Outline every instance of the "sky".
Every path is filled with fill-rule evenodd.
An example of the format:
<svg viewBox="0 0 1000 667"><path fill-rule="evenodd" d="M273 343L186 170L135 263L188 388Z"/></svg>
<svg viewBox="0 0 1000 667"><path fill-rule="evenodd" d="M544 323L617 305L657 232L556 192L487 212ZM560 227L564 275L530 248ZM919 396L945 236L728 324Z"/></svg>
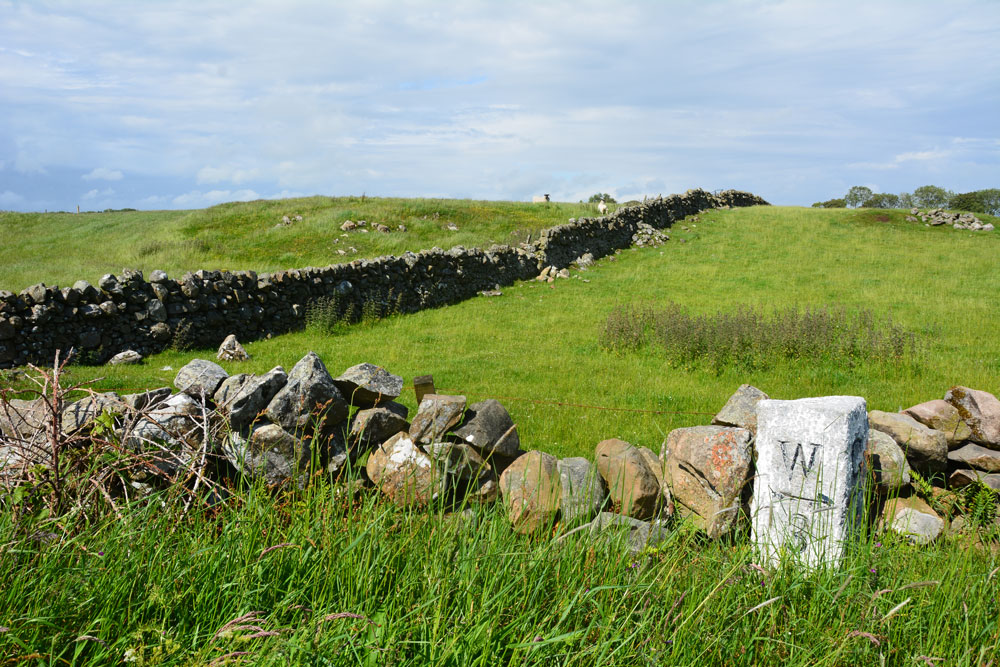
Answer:
<svg viewBox="0 0 1000 667"><path fill-rule="evenodd" d="M622 201L695 188L748 190L778 205L802 205L842 196L855 184L894 194L932 184L960 192L1000 186L1000 4L999 0L786 2L609 0L449 2L426 0L296 2L292 0L104 1L0 0L0 211L199 208L227 201L319 194L524 200L549 192L555 201L577 201L603 191Z"/></svg>

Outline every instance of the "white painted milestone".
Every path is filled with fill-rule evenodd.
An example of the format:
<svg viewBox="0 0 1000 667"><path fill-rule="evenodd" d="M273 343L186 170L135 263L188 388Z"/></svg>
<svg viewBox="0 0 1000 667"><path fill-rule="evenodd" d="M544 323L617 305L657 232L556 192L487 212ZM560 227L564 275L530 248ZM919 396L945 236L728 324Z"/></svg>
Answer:
<svg viewBox="0 0 1000 667"><path fill-rule="evenodd" d="M868 436L867 405L862 397L833 396L792 400L761 400L757 407L758 430L756 438L757 460L751 509L753 538L757 551L764 562L776 565L784 556L810 567L837 564L843 555L845 544L853 531L861 528L863 506L863 456Z"/></svg>

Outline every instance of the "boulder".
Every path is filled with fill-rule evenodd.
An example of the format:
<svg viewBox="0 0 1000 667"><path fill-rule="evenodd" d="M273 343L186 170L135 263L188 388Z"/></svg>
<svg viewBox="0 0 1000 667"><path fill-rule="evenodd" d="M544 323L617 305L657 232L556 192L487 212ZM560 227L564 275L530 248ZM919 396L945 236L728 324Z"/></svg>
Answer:
<svg viewBox="0 0 1000 667"><path fill-rule="evenodd" d="M357 411L351 420L348 440L353 451L364 452L378 446L392 436L402 431L408 431L410 424L406 420L408 409L401 404L390 401L381 404L376 407Z"/></svg>
<svg viewBox="0 0 1000 667"><path fill-rule="evenodd" d="M386 401L392 401L399 397L402 390L403 382L402 377L392 374L380 367L370 363L361 363L346 370L338 377L333 380L345 399L352 405L364 408L369 408Z"/></svg>
<svg viewBox="0 0 1000 667"><path fill-rule="evenodd" d="M948 391L944 399L958 410L960 416L970 428L972 434L970 439L977 443L993 449L1000 449L1000 401L991 393L960 386L955 386Z"/></svg>
<svg viewBox="0 0 1000 667"><path fill-rule="evenodd" d="M948 447L944 433L927 427L906 414L884 412L872 409L869 413L869 422L870 428L890 435L903 450L912 468L922 475L928 476L944 471L946 466Z"/></svg>
<svg viewBox="0 0 1000 667"><path fill-rule="evenodd" d="M618 439L610 439L601 442L596 446L595 458L596 466L607 485L612 509L617 513L639 519L649 519L656 515L661 502L662 494L660 483L637 447Z"/></svg>
<svg viewBox="0 0 1000 667"><path fill-rule="evenodd" d="M640 554L647 548L651 548L664 541L669 536L669 531L657 521L649 522L610 512L601 512L590 524L588 533L592 536L604 541L622 540L627 547L629 555L636 556Z"/></svg>
<svg viewBox="0 0 1000 667"><path fill-rule="evenodd" d="M148 410L142 423L152 423L158 426L172 438L192 446L201 446L204 435L204 423L207 416L209 420L209 429L213 427L211 412L204 408L202 404L185 393L177 393L164 400L158 405Z"/></svg>
<svg viewBox="0 0 1000 667"><path fill-rule="evenodd" d="M42 437L50 419L50 412L45 398L40 397L33 400L11 399L0 402L0 434L9 438L32 438L41 432Z"/></svg>
<svg viewBox="0 0 1000 667"><path fill-rule="evenodd" d="M560 502L561 524L570 527L591 521L603 509L607 496L607 487L601 474L588 459L581 457L572 457L557 460L561 494Z"/></svg>
<svg viewBox="0 0 1000 667"><path fill-rule="evenodd" d="M902 450L893 438L889 435L880 431L870 430L865 455L868 468L872 473L876 484L885 491L892 491L900 489L910 483L910 467Z"/></svg>
<svg viewBox="0 0 1000 667"><path fill-rule="evenodd" d="M711 538L717 538L731 531L737 524L752 464L751 443L752 435L748 429L718 426L698 426L673 430L669 435L661 457L665 464L666 478L679 512L690 519Z"/></svg>
<svg viewBox="0 0 1000 667"><path fill-rule="evenodd" d="M163 387L140 393L122 395L122 400L129 408L135 411L141 411L159 404L170 396L172 392L169 387Z"/></svg>
<svg viewBox="0 0 1000 667"><path fill-rule="evenodd" d="M1000 474L995 473L991 474L969 469L960 469L954 471L949 478L949 486L954 489L962 488L976 482L980 482L995 491L1000 492Z"/></svg>
<svg viewBox="0 0 1000 667"><path fill-rule="evenodd" d="M134 467L130 475L134 481L145 482L153 479L157 472L172 476L188 466L204 444L204 421L208 417L210 430L214 427L212 414L203 408L202 404L186 394L178 393L146 408L140 420L122 435L123 444L130 450L144 458L148 466Z"/></svg>
<svg viewBox="0 0 1000 667"><path fill-rule="evenodd" d="M410 437L420 443L430 443L439 439L460 421L466 406L466 398L462 396L456 396L433 394L426 394L423 398L413 419L409 431Z"/></svg>
<svg viewBox="0 0 1000 667"><path fill-rule="evenodd" d="M948 457L949 462L965 467L970 467L990 473L1000 472L1000 451L990 449L971 443L949 452Z"/></svg>
<svg viewBox="0 0 1000 667"><path fill-rule="evenodd" d="M207 397L212 397L223 381L228 377L228 373L219 365L210 361L199 359L194 359L180 369L175 377L174 384L179 391L196 398L203 395Z"/></svg>
<svg viewBox="0 0 1000 667"><path fill-rule="evenodd" d="M930 428L944 433L950 448L955 448L960 443L972 437L971 429L962 419L957 409L946 400L937 399L912 406L902 412Z"/></svg>
<svg viewBox="0 0 1000 667"><path fill-rule="evenodd" d="M217 352L217 359L221 361L244 361L249 360L250 356L243 347L234 334L230 334L224 339Z"/></svg>
<svg viewBox="0 0 1000 667"><path fill-rule="evenodd" d="M265 410L278 391L285 386L288 377L282 367L278 366L262 376L241 374L227 378L216 392L214 398L217 407L229 420L230 428L234 431L240 431L257 419L259 414Z"/></svg>
<svg viewBox="0 0 1000 667"><path fill-rule="evenodd" d="M561 492L557 462L554 456L535 450L528 452L511 463L500 477L500 489L506 506L508 517L515 531L522 534L533 533L547 529L555 523L559 513Z"/></svg>
<svg viewBox="0 0 1000 667"><path fill-rule="evenodd" d="M267 485L281 484L291 481L304 482L307 477L311 459L311 452L308 442L294 436L275 424L264 424L254 428L248 436L244 436L235 431L223 443L222 450L225 457L239 472L252 479L263 479Z"/></svg>
<svg viewBox="0 0 1000 667"><path fill-rule="evenodd" d="M141 363L143 356L139 353L133 350L126 350L113 356L108 362L109 365L132 365Z"/></svg>
<svg viewBox="0 0 1000 667"><path fill-rule="evenodd" d="M665 463L650 449L646 447L638 447L638 450L645 460L649 468L656 478L660 487L662 498L660 503L661 511L661 515L664 514L668 517L672 517L675 511L675 507L666 477Z"/></svg>
<svg viewBox="0 0 1000 667"><path fill-rule="evenodd" d="M485 454L496 452L503 455L512 455L520 449L520 442L516 427L507 410L495 398L469 405L460 426L453 431L456 436L476 447Z"/></svg>
<svg viewBox="0 0 1000 667"><path fill-rule="evenodd" d="M301 436L306 435L317 426L329 428L345 421L348 415L349 408L341 393L321 360L314 352L310 352L298 361L288 374L285 385L275 394L266 407L266 415L271 421L290 433Z"/></svg>
<svg viewBox="0 0 1000 667"><path fill-rule="evenodd" d="M75 433L91 423L97 416L106 411L112 413L121 413L126 406L116 392L107 392L105 393L94 393L68 405L62 411L62 429L64 433L69 434Z"/></svg>
<svg viewBox="0 0 1000 667"><path fill-rule="evenodd" d="M444 477L447 490L454 493L455 499L460 500L471 494L475 502L489 502L491 494L494 501L496 497L496 478L490 466L472 446L463 443L440 442L429 445L425 448L428 455L434 462L440 474Z"/></svg>
<svg viewBox="0 0 1000 667"><path fill-rule="evenodd" d="M744 428L756 434L757 422L756 406L759 401L770 398L767 394L749 384L742 384L729 399L725 405L713 419L711 425L717 425Z"/></svg>
<svg viewBox="0 0 1000 667"><path fill-rule="evenodd" d="M928 544L936 539L942 532L944 528L944 521L921 499L917 497L895 499L887 503L885 511L885 522L889 530L908 538L911 543L918 544Z"/></svg>
<svg viewBox="0 0 1000 667"><path fill-rule="evenodd" d="M445 478L439 471L430 457L418 448L414 441L405 434L400 433L395 436L378 448L368 459L367 470L369 477L383 493L399 506L423 506L443 497L445 490Z"/></svg>

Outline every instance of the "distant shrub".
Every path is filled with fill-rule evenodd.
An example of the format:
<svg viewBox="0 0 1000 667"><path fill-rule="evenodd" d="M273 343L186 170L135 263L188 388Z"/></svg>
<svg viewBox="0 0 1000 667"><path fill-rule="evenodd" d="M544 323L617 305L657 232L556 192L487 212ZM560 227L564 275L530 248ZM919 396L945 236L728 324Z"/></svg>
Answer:
<svg viewBox="0 0 1000 667"><path fill-rule="evenodd" d="M628 306L618 307L607 316L601 336L601 345L606 349L617 351L632 351L649 346L657 348L673 367L693 368L707 363L716 373L728 368L755 370L767 368L777 359L801 359L832 360L852 367L863 363L896 362L916 356L916 338L888 319L880 320L870 309L850 313L842 308L825 307L801 311L795 307L766 313L751 307L742 307L734 312L709 315L695 315L676 303L669 302L662 308Z"/></svg>
<svg viewBox="0 0 1000 667"><path fill-rule="evenodd" d="M956 194L952 196L948 202L949 209L996 215L1000 215L1000 189L986 189L966 193Z"/></svg>
<svg viewBox="0 0 1000 667"><path fill-rule="evenodd" d="M836 198L821 202L812 203L812 207L817 208L846 208L846 203L844 198Z"/></svg>
<svg viewBox="0 0 1000 667"><path fill-rule="evenodd" d="M899 196L891 193L874 193L866 204L866 207L873 208L889 209L898 208L901 206L901 201Z"/></svg>

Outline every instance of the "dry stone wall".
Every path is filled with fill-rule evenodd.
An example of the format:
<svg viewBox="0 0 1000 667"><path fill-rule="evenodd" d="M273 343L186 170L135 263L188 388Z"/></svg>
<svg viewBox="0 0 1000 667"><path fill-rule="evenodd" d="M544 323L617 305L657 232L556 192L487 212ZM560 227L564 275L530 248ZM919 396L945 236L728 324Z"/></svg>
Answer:
<svg viewBox="0 0 1000 667"><path fill-rule="evenodd" d="M597 259L629 246L642 223L662 230L686 216L709 208L762 205L768 202L747 192L727 191L713 195L700 189L683 194L659 197L599 218L583 218L545 230L536 241L516 247L494 246L486 250L457 247L360 260L320 268L312 267L259 275L251 271L197 271L172 280L163 271L152 271L147 280L141 272L127 269L119 275L104 275L95 287L82 279L66 289L39 283L17 293L0 290L0 369L29 363L51 364L56 351L74 349L100 363L129 348L145 355L166 349L179 336L192 346L215 347L229 334L237 331L242 341L253 340L302 328L309 305L323 298L335 298L340 309L361 313L366 309L389 310L406 313L445 305L472 297L481 291L535 277L543 266L565 267L587 252Z"/></svg>

